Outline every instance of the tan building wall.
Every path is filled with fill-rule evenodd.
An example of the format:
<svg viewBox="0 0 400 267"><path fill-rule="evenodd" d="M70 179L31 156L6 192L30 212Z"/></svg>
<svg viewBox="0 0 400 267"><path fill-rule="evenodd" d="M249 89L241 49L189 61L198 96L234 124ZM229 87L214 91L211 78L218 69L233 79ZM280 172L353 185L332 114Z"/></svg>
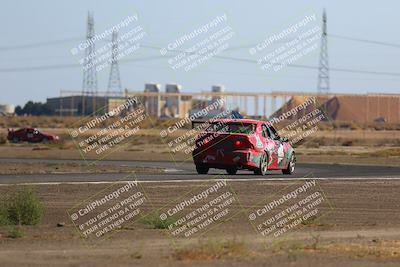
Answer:
<svg viewBox="0 0 400 267"><path fill-rule="evenodd" d="M350 96L326 97L324 96L316 97L315 105L308 105L306 109L300 111L294 116L288 118L293 120L297 119L317 108L323 109L330 120L341 121L351 121L361 123L371 123L380 119L390 123L400 123L400 96L376 96L372 95L358 96ZM282 107L270 117L277 117L286 112L307 101L308 97L293 97Z"/></svg>

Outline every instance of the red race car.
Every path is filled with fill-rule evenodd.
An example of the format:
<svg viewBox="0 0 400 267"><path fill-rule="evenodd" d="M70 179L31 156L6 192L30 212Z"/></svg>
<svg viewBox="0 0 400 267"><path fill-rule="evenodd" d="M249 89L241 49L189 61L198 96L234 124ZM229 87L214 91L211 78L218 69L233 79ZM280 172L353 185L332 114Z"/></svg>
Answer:
<svg viewBox="0 0 400 267"><path fill-rule="evenodd" d="M59 140L59 137L56 135L40 132L39 130L32 128L24 128L17 130L9 129L7 139L13 143L17 143L21 141L34 142L41 142L54 141Z"/></svg>
<svg viewBox="0 0 400 267"><path fill-rule="evenodd" d="M198 135L195 148L193 152L193 158L198 174L207 174L210 168L225 169L228 174L235 175L239 169L253 170L255 174L261 175L265 175L268 170L282 170L283 174L294 174L296 161L295 152L293 148L289 143L287 138L281 138L273 126L266 122L256 120L242 119L221 119L211 122L207 128Z"/></svg>

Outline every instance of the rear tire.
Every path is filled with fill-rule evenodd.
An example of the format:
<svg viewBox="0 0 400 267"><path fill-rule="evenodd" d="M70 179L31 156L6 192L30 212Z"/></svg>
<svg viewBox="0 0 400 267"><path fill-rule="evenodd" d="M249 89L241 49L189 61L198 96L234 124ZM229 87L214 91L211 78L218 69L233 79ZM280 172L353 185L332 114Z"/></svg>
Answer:
<svg viewBox="0 0 400 267"><path fill-rule="evenodd" d="M17 137L13 137L12 139L12 143L19 143L19 138Z"/></svg>
<svg viewBox="0 0 400 267"><path fill-rule="evenodd" d="M286 175L290 175L294 173L295 171L295 169L296 159L294 154L293 153L288 164L287 168L282 170L282 173Z"/></svg>
<svg viewBox="0 0 400 267"><path fill-rule="evenodd" d="M209 170L209 167L203 164L196 164L196 170L198 174L207 174Z"/></svg>
<svg viewBox="0 0 400 267"><path fill-rule="evenodd" d="M259 168L254 171L254 174L258 175L262 175L263 176L267 174L268 168L268 156L266 152L264 152L260 160L260 164Z"/></svg>
<svg viewBox="0 0 400 267"><path fill-rule="evenodd" d="M236 175L237 171L238 171L236 167L230 167L232 168L227 168L226 171L229 175Z"/></svg>

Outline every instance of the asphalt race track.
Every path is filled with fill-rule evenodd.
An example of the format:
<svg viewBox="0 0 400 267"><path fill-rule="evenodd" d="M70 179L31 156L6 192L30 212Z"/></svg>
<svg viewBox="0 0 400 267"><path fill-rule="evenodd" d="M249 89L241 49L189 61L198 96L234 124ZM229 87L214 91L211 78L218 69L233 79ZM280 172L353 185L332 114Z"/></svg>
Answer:
<svg viewBox="0 0 400 267"><path fill-rule="evenodd" d="M279 171L271 171L265 176L259 176L247 171L240 171L235 175L226 175L224 170L219 170L211 169L208 175L198 175L195 170L192 162L181 163L169 162L131 161L109 161L105 160L97 163L102 165L142 167L157 167L164 168L166 172L160 173L138 173L134 175L129 175L140 181L171 181L182 180L186 181L193 180L202 180L218 178L238 179L242 180L269 179L301 179L306 178L329 179L400 179L400 167L369 166L351 165L323 164L296 164L296 173L293 175L284 175ZM53 173L51 174L35 174L13 175L0 175L0 184L25 183L53 183L76 182L113 182L127 179L128 173ZM5 163L21 162L38 163L63 163L86 164L83 160L56 160L34 159L0 159L0 164Z"/></svg>

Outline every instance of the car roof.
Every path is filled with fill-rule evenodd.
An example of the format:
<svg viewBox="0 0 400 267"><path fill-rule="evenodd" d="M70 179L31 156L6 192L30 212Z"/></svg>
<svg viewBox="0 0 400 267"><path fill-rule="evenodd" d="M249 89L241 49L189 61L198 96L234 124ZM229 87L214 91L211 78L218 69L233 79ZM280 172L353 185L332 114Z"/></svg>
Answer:
<svg viewBox="0 0 400 267"><path fill-rule="evenodd" d="M266 122L258 120L250 119L215 119L217 120L213 120L213 122L227 122L240 123L255 124L259 124L266 123Z"/></svg>

